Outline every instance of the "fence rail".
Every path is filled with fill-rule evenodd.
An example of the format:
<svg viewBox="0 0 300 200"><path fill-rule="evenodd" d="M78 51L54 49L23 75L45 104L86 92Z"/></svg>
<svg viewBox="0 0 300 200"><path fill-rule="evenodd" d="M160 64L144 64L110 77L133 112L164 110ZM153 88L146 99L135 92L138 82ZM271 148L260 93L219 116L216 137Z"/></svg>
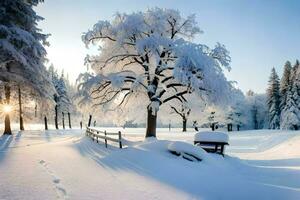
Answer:
<svg viewBox="0 0 300 200"><path fill-rule="evenodd" d="M93 141L99 142L99 139L103 139L105 143L105 147L107 148L107 141L115 142L119 144L119 148L122 148L122 140L121 131L115 132L107 132L106 130L102 131L88 127L86 129L86 135L91 138L92 138ZM111 136L118 136L117 138L109 137Z"/></svg>

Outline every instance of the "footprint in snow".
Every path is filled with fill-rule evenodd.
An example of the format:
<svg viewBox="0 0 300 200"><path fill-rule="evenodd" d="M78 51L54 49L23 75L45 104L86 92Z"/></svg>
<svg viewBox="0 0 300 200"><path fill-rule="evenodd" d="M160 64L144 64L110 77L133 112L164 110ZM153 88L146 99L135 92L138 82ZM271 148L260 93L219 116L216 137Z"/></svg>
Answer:
<svg viewBox="0 0 300 200"><path fill-rule="evenodd" d="M53 182L56 184L60 183L60 179L56 178L57 179L53 179Z"/></svg>
<svg viewBox="0 0 300 200"><path fill-rule="evenodd" d="M44 164L46 162L44 160L40 160L39 162L40 164Z"/></svg>
<svg viewBox="0 0 300 200"><path fill-rule="evenodd" d="M52 177L52 181L54 185L54 186L57 196L58 199L66 199L68 198L67 193L67 191L66 191L61 183L61 181L49 167L48 163L45 162L47 161L41 160L38 162L43 166L45 171Z"/></svg>
<svg viewBox="0 0 300 200"><path fill-rule="evenodd" d="M61 187L57 186L56 185L57 194L58 192L58 197L60 197L62 199L67 199L67 193L65 189Z"/></svg>

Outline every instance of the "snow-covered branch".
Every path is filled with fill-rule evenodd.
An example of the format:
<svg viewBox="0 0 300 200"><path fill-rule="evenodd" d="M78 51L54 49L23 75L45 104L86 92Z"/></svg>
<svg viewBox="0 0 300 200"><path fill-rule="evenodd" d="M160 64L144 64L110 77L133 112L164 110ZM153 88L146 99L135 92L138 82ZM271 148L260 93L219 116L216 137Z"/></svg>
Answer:
<svg viewBox="0 0 300 200"><path fill-rule="evenodd" d="M88 56L86 59L91 66L96 75L85 80L82 78L81 89L88 89L90 95L94 97L96 105L110 104L114 105L120 103L124 106L123 101L140 99L139 103L144 105L150 113L155 116L162 104L169 103L176 99L181 102L186 101L186 96L194 92L201 96L205 96L213 101L216 101L222 98L224 102L231 87L231 83L227 81L223 73L223 69L230 69L229 65L230 61L229 53L224 46L218 43L215 48L211 49L205 45L192 43L191 39L198 34L202 32L198 26L195 19L195 15L191 15L183 18L177 10L154 8L143 12L137 12L130 14L117 13L112 21L100 21L94 25L92 29L85 33L82 37L83 41L87 46L91 44L98 45L101 51L97 56Z"/></svg>

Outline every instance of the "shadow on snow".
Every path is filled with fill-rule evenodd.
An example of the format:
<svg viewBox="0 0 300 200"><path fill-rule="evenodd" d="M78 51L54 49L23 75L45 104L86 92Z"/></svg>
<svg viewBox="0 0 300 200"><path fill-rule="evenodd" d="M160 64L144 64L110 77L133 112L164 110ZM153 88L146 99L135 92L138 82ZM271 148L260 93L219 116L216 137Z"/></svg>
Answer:
<svg viewBox="0 0 300 200"><path fill-rule="evenodd" d="M155 143L150 143L142 146L136 145L122 149L110 145L107 150L102 142L96 143L89 138L84 137L75 144L75 146L82 156L87 157L93 160L102 167L108 170L112 170L116 173L129 172L133 172L138 175L163 183L187 193L192 196L213 199L231 199L235 198L246 199L299 199L300 195L299 186L300 188L300 170L288 169L254 166L255 161L245 161L235 158L227 156L224 158L217 155L213 155L215 162L213 164L204 161L200 162L190 162L170 154L167 150L168 141L164 140L159 140ZM274 161L273 165L281 161ZM292 181L283 181L282 178ZM295 164L299 163L298 159Z"/></svg>

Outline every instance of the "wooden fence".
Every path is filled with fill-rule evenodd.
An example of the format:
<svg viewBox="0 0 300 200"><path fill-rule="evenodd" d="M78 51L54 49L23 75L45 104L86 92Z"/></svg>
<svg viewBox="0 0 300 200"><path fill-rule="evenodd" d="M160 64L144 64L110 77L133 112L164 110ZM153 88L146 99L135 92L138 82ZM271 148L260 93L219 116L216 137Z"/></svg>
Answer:
<svg viewBox="0 0 300 200"><path fill-rule="evenodd" d="M122 148L122 138L121 133L119 130L116 134L116 132L107 132L106 130L102 131L92 128L88 127L86 129L86 134L87 136L92 138L93 141L99 142L99 139L103 139L105 143L105 147L107 148L107 141L115 142L118 143L120 148ZM118 136L114 138L112 136Z"/></svg>

